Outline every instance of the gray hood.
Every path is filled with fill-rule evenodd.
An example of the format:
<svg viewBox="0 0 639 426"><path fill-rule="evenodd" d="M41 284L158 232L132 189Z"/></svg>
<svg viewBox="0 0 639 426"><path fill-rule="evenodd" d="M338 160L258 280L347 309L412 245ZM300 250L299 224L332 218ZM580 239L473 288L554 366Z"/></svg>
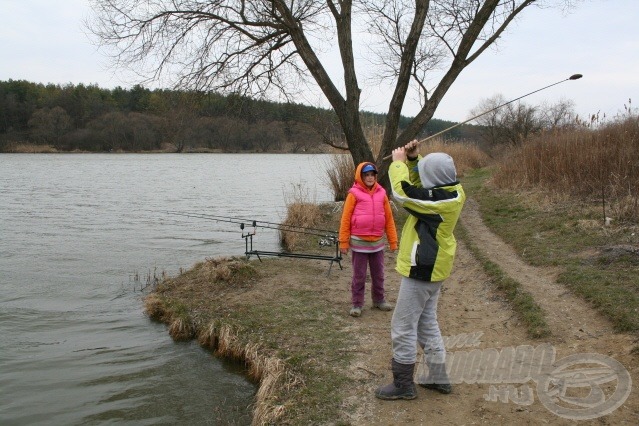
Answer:
<svg viewBox="0 0 639 426"><path fill-rule="evenodd" d="M442 186L455 183L457 182L456 169L452 157L445 153L437 152L439 153L432 153L419 160L417 167L422 185L425 188L430 188L438 186Z"/></svg>

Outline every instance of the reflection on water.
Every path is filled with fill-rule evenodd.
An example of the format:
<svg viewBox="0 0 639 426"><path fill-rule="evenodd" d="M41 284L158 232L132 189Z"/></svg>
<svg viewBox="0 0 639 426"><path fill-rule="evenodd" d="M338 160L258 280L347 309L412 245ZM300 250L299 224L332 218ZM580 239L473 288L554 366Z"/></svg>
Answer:
<svg viewBox="0 0 639 426"><path fill-rule="evenodd" d="M166 273L173 274L207 257L244 254L244 245L238 225L166 214L165 211L194 212L281 222L285 213L285 197L292 185L303 185L314 201L330 201L329 190L320 184L327 157L304 155L245 155L211 154L105 155L95 154L18 155L0 154L0 390L0 424L8 424L196 424L249 424L250 407L256 386L245 379L240 366L219 361L195 343L173 343L163 325L150 322L142 311L142 295L132 277ZM277 250L277 233L264 231L255 237L254 244L262 250Z"/></svg>

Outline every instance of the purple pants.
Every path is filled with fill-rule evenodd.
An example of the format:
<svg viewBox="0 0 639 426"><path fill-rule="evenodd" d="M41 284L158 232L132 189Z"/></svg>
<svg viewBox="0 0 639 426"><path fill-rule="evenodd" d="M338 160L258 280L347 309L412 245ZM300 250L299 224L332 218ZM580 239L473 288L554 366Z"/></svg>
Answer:
<svg viewBox="0 0 639 426"><path fill-rule="evenodd" d="M365 282L367 274L367 267L370 266L370 273L372 284L371 292L373 303L378 303L385 300L384 283L384 249L373 253L366 253L351 251L352 265L353 274L351 287L352 297L352 305L360 307L364 306L365 292Z"/></svg>

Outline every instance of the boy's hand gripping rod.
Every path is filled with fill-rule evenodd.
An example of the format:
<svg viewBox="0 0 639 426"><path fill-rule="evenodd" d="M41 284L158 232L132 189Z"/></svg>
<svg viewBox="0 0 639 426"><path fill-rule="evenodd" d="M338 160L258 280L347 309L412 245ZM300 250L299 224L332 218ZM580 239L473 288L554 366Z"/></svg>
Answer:
<svg viewBox="0 0 639 426"><path fill-rule="evenodd" d="M453 129L459 126L467 123L475 119L511 103L533 94L551 87L566 81L579 79L584 76L581 74L574 74L568 78L554 83L521 96L497 106L491 109L481 113L462 122L456 124L437 133L427 137L418 141L418 143L421 143L436 137ZM392 155L393 154L383 157L383 160L391 159Z"/></svg>

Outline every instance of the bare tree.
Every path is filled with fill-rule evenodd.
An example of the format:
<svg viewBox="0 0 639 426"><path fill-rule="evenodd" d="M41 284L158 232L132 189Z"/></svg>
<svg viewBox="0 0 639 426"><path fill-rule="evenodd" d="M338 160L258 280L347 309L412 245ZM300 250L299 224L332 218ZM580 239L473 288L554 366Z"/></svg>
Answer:
<svg viewBox="0 0 639 426"><path fill-rule="evenodd" d="M196 113L198 98L195 94L187 93L176 93L169 97L169 102L170 107L162 114L164 126L163 127L164 141L171 145L177 153L183 152L188 146L189 139L186 136L190 134L193 127L197 120L197 113Z"/></svg>
<svg viewBox="0 0 639 426"><path fill-rule="evenodd" d="M542 116L541 119L545 127L551 129L573 125L576 117L574 109L574 101L563 99L554 104L546 105L542 105L541 112Z"/></svg>
<svg viewBox="0 0 639 426"><path fill-rule="evenodd" d="M516 145L520 144L530 135L537 132L543 128L543 121L537 107L530 106L522 102L518 102L514 104L505 104L503 95L499 94L483 101L470 112L477 116L483 111L490 111L478 117L475 121L482 127L481 133L485 142L489 147L493 147L497 145L510 144Z"/></svg>
<svg viewBox="0 0 639 426"><path fill-rule="evenodd" d="M530 5L572 4L572 0L456 0L297 0L92 0L95 19L87 25L103 46L113 48L114 66L131 66L149 79L158 79L166 75L175 76L175 87L269 97L279 94L290 100L307 81L316 84L335 111L348 148L355 163L367 160L381 162L395 147L403 145L416 136L433 115L444 96L462 71L501 37L512 21ZM395 90L389 100L381 149L375 158L366 140L360 117L360 80L355 62L358 57L374 58L376 74L380 79L390 81ZM400 114L409 91L419 97L422 108L403 131L399 131ZM341 60L341 79L331 77L321 54L329 45L337 45ZM361 32L369 38L366 43L353 43ZM354 51L362 44L371 49L371 53Z"/></svg>
<svg viewBox="0 0 639 426"><path fill-rule="evenodd" d="M506 103L504 96L500 94L498 94L490 98L481 101L479 105L471 110L470 114L477 117L475 121L481 128L480 133L485 144L491 147L500 143L502 138L501 126L503 125L502 113L499 109L499 106Z"/></svg>
<svg viewBox="0 0 639 426"><path fill-rule="evenodd" d="M518 145L522 143L527 139L529 135L536 133L542 129L542 123L537 112L537 108L529 106L521 102L514 104L510 104L504 107L504 112L502 118L502 130L507 141L514 145Z"/></svg>
<svg viewBox="0 0 639 426"><path fill-rule="evenodd" d="M553 129L570 125L575 116L572 101L562 100L554 104L545 103L540 106L530 106L522 102L518 102L514 104L507 104L503 95L499 94L481 101L479 105L471 110L472 115L479 116L474 120L481 128L482 141L489 147L504 144L521 144L527 137L544 129Z"/></svg>

